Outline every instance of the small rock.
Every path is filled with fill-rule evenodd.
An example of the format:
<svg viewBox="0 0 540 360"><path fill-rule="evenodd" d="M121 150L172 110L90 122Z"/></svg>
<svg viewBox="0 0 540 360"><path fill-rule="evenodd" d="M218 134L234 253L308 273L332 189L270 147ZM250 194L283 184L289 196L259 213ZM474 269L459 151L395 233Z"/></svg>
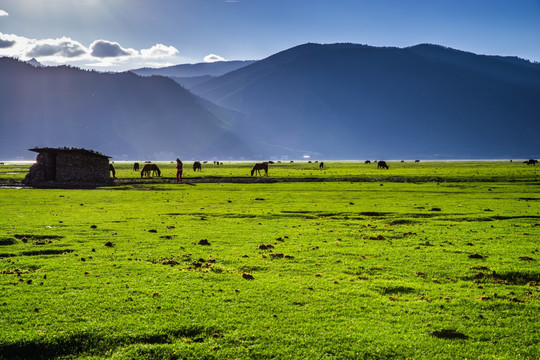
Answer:
<svg viewBox="0 0 540 360"><path fill-rule="evenodd" d="M198 245L209 246L210 244L210 243L207 239L203 239L199 241Z"/></svg>
<svg viewBox="0 0 540 360"><path fill-rule="evenodd" d="M253 280L254 278L254 276L248 273L243 273L242 276L244 279L249 280Z"/></svg>

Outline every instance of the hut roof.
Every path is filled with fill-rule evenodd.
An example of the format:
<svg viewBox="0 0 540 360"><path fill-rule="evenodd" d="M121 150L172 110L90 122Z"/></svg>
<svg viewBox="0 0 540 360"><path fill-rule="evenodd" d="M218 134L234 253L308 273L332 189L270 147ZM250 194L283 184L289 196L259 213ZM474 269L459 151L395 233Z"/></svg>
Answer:
<svg viewBox="0 0 540 360"><path fill-rule="evenodd" d="M45 152L50 153L55 153L68 152L79 153L87 155L105 158L107 158L108 159L112 157L108 156L107 156L95 151L82 148L70 148L66 147L58 148L53 148L45 147L41 148L35 147L28 150L34 152L41 153Z"/></svg>

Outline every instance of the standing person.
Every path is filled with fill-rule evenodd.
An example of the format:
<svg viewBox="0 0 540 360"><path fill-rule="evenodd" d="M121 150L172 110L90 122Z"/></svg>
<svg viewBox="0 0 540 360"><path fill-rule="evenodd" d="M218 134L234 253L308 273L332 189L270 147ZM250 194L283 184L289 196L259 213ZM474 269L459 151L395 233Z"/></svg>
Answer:
<svg viewBox="0 0 540 360"><path fill-rule="evenodd" d="M183 163L178 157L176 160L177 175L177 179L178 183L181 183L182 181Z"/></svg>

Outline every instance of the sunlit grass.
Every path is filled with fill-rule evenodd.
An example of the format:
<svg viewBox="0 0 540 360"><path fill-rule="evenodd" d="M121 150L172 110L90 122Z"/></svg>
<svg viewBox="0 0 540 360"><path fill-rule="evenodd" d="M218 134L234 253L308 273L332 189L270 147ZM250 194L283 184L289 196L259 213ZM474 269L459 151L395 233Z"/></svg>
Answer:
<svg viewBox="0 0 540 360"><path fill-rule="evenodd" d="M304 169L313 164L284 164L270 167L270 177L284 176L307 177L326 171L329 179L366 176L423 177L435 173L467 180L459 182L425 182L365 181L284 182L269 184L216 183L170 184L163 183L137 184L92 190L0 189L0 251L0 358L56 357L141 359L156 358L393 358L539 358L538 342L540 221L538 168L511 163L475 164L390 163L390 170L377 170L374 165L330 163L325 171ZM215 167L204 166L200 175L187 170L186 178L194 176L249 176L250 164L232 164ZM465 340L435 338L430 332L451 328L469 337ZM128 165L116 164L119 178L137 177ZM165 177L175 178L173 165L163 163ZM506 181L484 181L492 178Z"/></svg>

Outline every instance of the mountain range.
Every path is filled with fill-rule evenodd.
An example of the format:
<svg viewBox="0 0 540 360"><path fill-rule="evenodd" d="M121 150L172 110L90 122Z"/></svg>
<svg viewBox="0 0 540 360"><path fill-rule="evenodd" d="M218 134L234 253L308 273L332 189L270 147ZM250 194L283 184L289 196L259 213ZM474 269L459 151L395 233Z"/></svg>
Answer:
<svg viewBox="0 0 540 360"><path fill-rule="evenodd" d="M117 160L128 159L174 159L179 156L186 158L206 158L216 156L238 158L252 152L243 140L231 131L230 126L212 113L208 108L214 109L218 107L194 95L167 77L141 77L132 73L101 73L63 66L57 67L37 67L9 58L0 58L0 116L0 155L1 159L26 158L33 155L26 150L33 147L72 147L92 149L111 156Z"/></svg>
<svg viewBox="0 0 540 360"><path fill-rule="evenodd" d="M244 136L272 146L276 153L281 149L301 150L314 157L346 159L365 158L504 158L533 156L540 152L538 137L540 129L540 65L515 58L477 55L434 45L420 45L407 48L379 48L354 44L305 44L274 55L251 65L192 87L191 91L221 106L241 112L246 116L233 128Z"/></svg>
<svg viewBox="0 0 540 360"><path fill-rule="evenodd" d="M139 69L124 73L101 73L66 67L36 67L8 58L0 59L0 142L0 158L28 157L27 149L36 146L63 146L88 147L118 159L213 159L279 159L309 157L319 159L410 159L523 158L538 157L540 153L540 64L512 57L478 55L441 46L425 44L404 48L370 46L354 44L303 44L258 61L226 63L198 67L182 66L159 69Z"/></svg>

